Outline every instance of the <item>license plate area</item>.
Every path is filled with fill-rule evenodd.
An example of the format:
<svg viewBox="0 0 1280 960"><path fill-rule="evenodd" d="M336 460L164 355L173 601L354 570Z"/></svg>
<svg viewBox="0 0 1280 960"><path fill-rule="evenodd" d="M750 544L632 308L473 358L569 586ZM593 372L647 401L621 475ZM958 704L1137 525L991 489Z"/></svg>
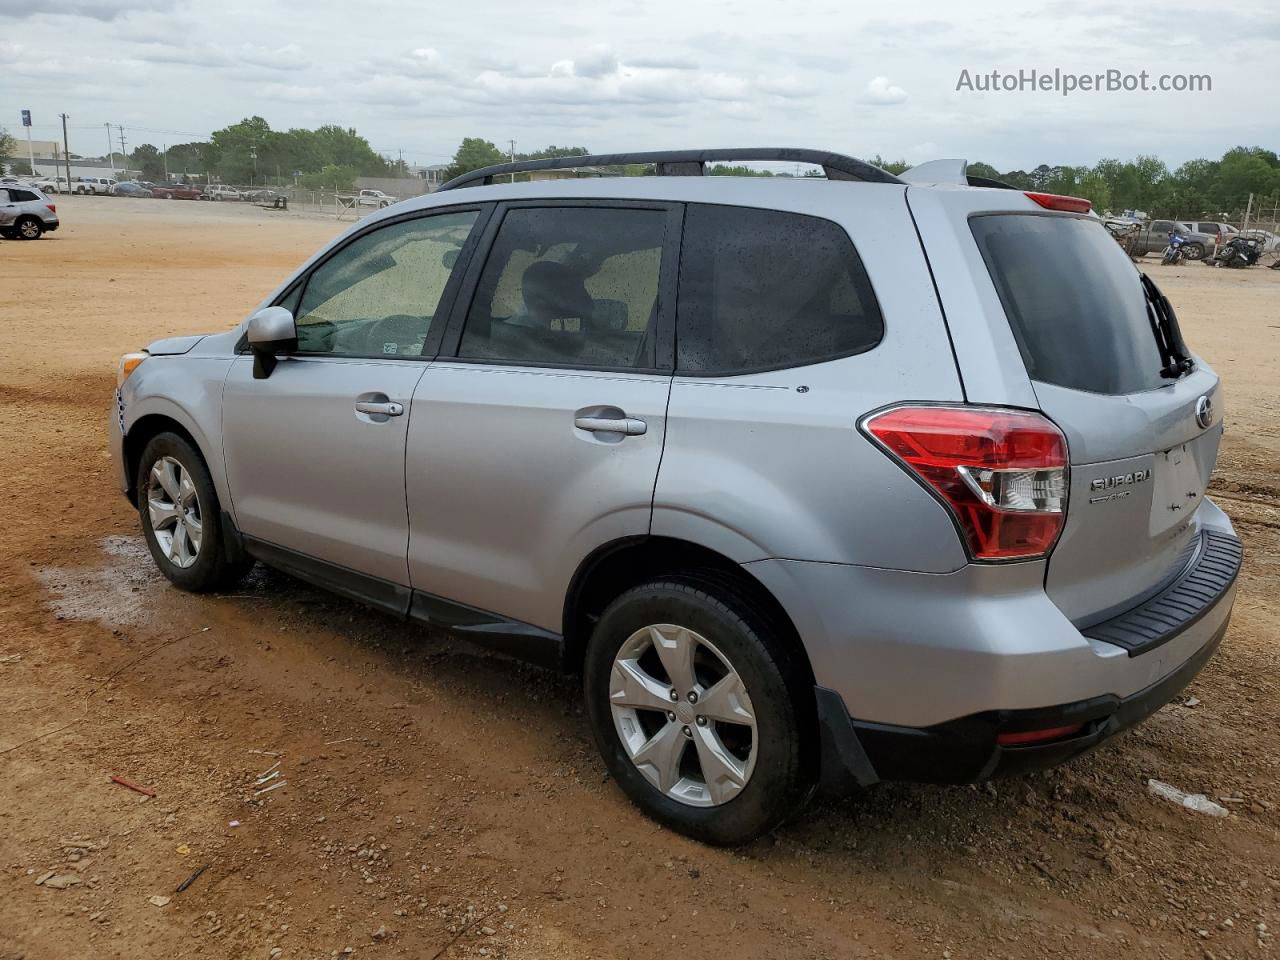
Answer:
<svg viewBox="0 0 1280 960"><path fill-rule="evenodd" d="M1153 455L1153 485L1150 522L1151 533L1155 535L1184 523L1193 515L1204 495L1205 481L1196 443L1192 441Z"/></svg>

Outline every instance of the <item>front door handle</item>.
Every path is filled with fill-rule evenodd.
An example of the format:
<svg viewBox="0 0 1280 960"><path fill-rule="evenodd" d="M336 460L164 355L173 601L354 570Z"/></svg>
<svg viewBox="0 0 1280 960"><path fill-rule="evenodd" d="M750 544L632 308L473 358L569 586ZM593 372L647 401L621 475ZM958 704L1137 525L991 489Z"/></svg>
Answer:
<svg viewBox="0 0 1280 960"><path fill-rule="evenodd" d="M637 436L644 435L647 431L647 422L641 419L628 417L612 418L596 416L577 416L574 422L577 428L588 432L620 434L626 436Z"/></svg>
<svg viewBox="0 0 1280 960"><path fill-rule="evenodd" d="M355 410L360 413L393 417L400 416L405 412L402 404L390 401L382 402L364 400L355 402Z"/></svg>

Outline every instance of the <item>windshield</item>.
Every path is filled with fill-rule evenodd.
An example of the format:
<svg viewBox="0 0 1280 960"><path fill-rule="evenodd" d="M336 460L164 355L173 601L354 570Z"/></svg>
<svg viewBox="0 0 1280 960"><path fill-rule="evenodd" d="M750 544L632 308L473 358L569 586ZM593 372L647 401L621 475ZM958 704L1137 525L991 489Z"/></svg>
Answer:
<svg viewBox="0 0 1280 960"><path fill-rule="evenodd" d="M1002 213L971 218L971 228L1003 306L1029 375L1033 380L1096 393L1125 394L1156 388L1168 382L1160 373L1166 365L1154 335L1146 297L1136 268L1101 223L1086 218Z"/></svg>

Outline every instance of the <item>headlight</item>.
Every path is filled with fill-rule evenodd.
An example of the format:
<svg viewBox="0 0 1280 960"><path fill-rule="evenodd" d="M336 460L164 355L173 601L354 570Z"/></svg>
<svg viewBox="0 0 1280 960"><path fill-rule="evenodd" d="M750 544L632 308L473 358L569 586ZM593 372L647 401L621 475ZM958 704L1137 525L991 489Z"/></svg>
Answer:
<svg viewBox="0 0 1280 960"><path fill-rule="evenodd" d="M117 388L119 389L132 373L149 355L146 351L124 354L120 359L117 370Z"/></svg>

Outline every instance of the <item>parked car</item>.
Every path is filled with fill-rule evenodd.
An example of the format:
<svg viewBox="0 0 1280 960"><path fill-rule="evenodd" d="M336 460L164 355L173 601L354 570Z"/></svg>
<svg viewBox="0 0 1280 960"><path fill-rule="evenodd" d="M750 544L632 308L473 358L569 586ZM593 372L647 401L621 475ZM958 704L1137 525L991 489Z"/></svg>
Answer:
<svg viewBox="0 0 1280 960"><path fill-rule="evenodd" d="M83 195L88 194L108 195L113 194L118 181L114 178L98 177L76 177L73 182L72 188L74 193Z"/></svg>
<svg viewBox="0 0 1280 960"><path fill-rule="evenodd" d="M1268 230L1257 228L1252 228L1237 233L1242 236L1260 241L1261 248L1264 253L1276 252L1280 247L1280 236Z"/></svg>
<svg viewBox="0 0 1280 960"><path fill-rule="evenodd" d="M352 206L367 206L382 209L398 202L398 198L390 196L379 190L363 189L351 195L339 195L339 199L346 202Z"/></svg>
<svg viewBox="0 0 1280 960"><path fill-rule="evenodd" d="M203 191L201 187L187 184L162 184L154 187L151 192L155 198L166 199L177 199L198 200L202 198Z"/></svg>
<svg viewBox="0 0 1280 960"><path fill-rule="evenodd" d="M1137 257L1153 252L1162 253L1168 245L1170 234L1176 231L1186 238L1182 248L1183 258L1187 260L1199 260L1212 250L1216 242L1216 236L1193 230L1190 225L1178 221L1166 220L1153 220L1144 224L1136 243L1134 252Z"/></svg>
<svg viewBox="0 0 1280 960"><path fill-rule="evenodd" d="M58 229L59 223L55 204L37 188L8 185L0 185L0 235L8 239L34 240L40 238L44 233Z"/></svg>
<svg viewBox="0 0 1280 960"><path fill-rule="evenodd" d="M379 608L536 662L582 672L587 717L612 779L654 819L707 842L734 843L771 829L818 788L836 792L888 779L967 784L1060 763L1137 724L1177 695L1214 653L1226 630L1242 553L1229 518L1205 495L1223 429L1218 375L1184 345L1170 302L1135 268L1082 199L970 186L959 160L898 177L854 159L808 149L677 151L519 163L480 169L360 222L293 273L232 332L165 339L121 360L108 432L118 483L135 504L153 560L173 584L195 592L230 587L256 559ZM824 165L828 181L686 176L710 162L751 160ZM652 164L667 176L494 183L511 172L606 163Z"/></svg>
<svg viewBox="0 0 1280 960"><path fill-rule="evenodd" d="M1231 224L1223 222L1207 221L1185 221L1192 230L1217 237L1217 243L1223 243L1239 232L1238 228Z"/></svg>
<svg viewBox="0 0 1280 960"><path fill-rule="evenodd" d="M138 198L149 198L153 197L153 192L142 184L135 181L125 181L117 183L113 191L114 195L121 196L126 196Z"/></svg>
<svg viewBox="0 0 1280 960"><path fill-rule="evenodd" d="M205 188L203 198L208 200L219 201L227 200L238 201L242 199L242 194L238 189L224 185L214 184Z"/></svg>
<svg viewBox="0 0 1280 960"><path fill-rule="evenodd" d="M249 201L257 203L267 203L282 195L280 192L269 188L247 188L240 191L242 201Z"/></svg>
<svg viewBox="0 0 1280 960"><path fill-rule="evenodd" d="M35 187L45 194L55 194L64 192L68 192L68 180L64 177L60 176L48 177L41 176L28 179L29 184Z"/></svg>

